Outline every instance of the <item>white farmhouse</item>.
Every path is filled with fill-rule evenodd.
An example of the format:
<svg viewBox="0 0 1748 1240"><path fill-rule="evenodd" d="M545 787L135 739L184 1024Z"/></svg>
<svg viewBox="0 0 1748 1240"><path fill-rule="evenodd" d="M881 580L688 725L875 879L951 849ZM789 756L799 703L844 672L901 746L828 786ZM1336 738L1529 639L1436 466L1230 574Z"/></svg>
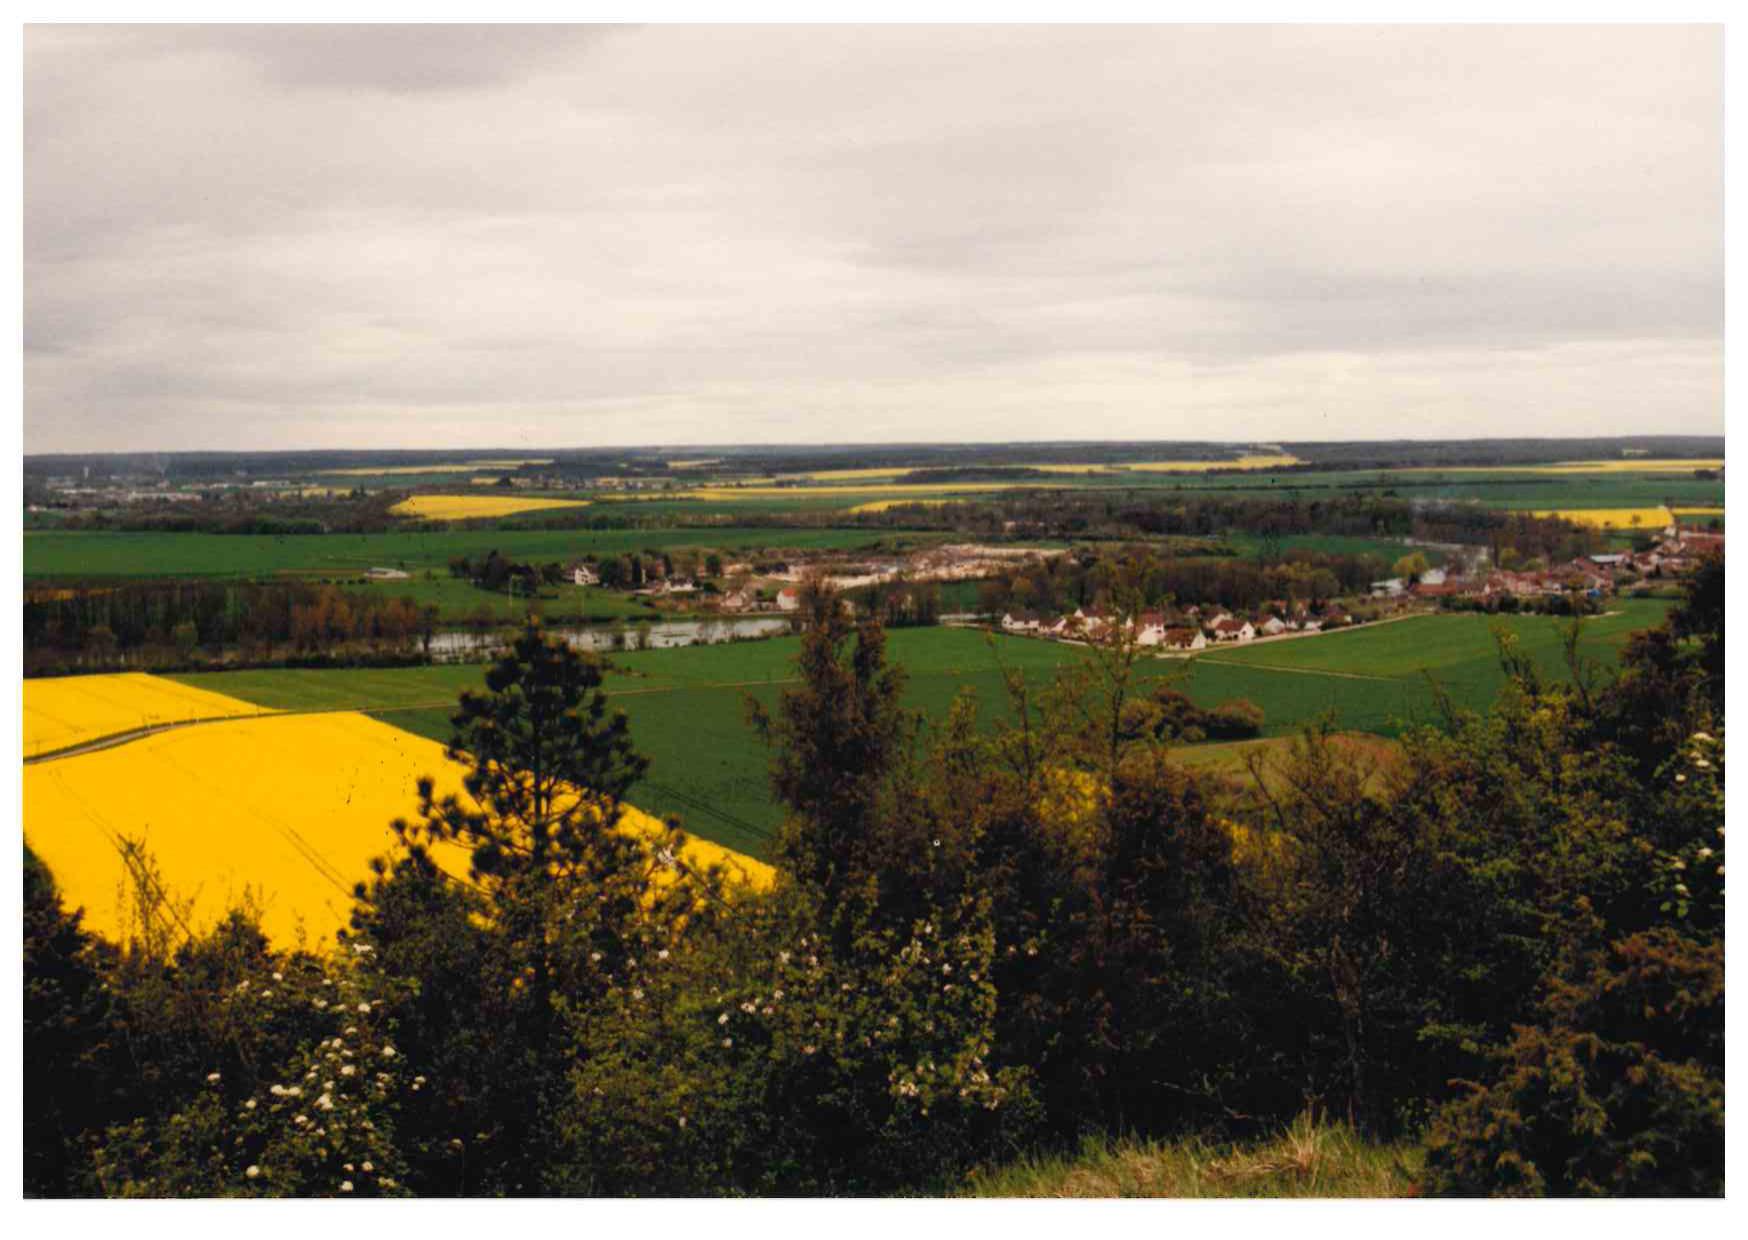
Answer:
<svg viewBox="0 0 1748 1240"><path fill-rule="evenodd" d="M1215 642L1248 642L1255 639L1256 634L1255 627L1248 621L1243 621L1228 617L1214 624Z"/></svg>
<svg viewBox="0 0 1748 1240"><path fill-rule="evenodd" d="M1168 649L1193 651L1204 649L1207 644L1207 638L1199 628L1191 627L1171 628L1165 633L1162 644Z"/></svg>

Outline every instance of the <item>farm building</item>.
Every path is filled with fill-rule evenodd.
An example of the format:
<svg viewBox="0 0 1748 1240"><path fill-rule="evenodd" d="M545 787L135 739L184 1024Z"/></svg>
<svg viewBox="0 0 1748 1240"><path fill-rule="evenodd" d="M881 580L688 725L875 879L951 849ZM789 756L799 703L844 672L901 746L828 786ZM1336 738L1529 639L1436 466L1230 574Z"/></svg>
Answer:
<svg viewBox="0 0 1748 1240"><path fill-rule="evenodd" d="M1682 549L1693 554L1723 553L1725 546L1725 535L1720 532L1714 533L1681 526L1676 536Z"/></svg>
<svg viewBox="0 0 1748 1240"><path fill-rule="evenodd" d="M1162 644L1167 630L1163 613L1157 612L1144 612L1136 619L1135 640L1138 645L1153 646Z"/></svg>
<svg viewBox="0 0 1748 1240"><path fill-rule="evenodd" d="M1218 622L1213 626L1215 642L1248 642L1254 639L1256 635L1255 627L1249 622L1229 617Z"/></svg>
<svg viewBox="0 0 1748 1240"><path fill-rule="evenodd" d="M1038 633L1044 626L1044 619L1038 613L1027 611L1018 611L1004 614L1001 621L1002 628L1009 632Z"/></svg>
<svg viewBox="0 0 1748 1240"><path fill-rule="evenodd" d="M571 565L570 571L571 579L576 586L582 587L598 585L600 580L597 573L591 566L581 563Z"/></svg>
<svg viewBox="0 0 1748 1240"><path fill-rule="evenodd" d="M1169 628L1164 635L1162 644L1168 649L1187 650L1200 650L1207 646L1207 638L1199 629L1191 627Z"/></svg>
<svg viewBox="0 0 1748 1240"><path fill-rule="evenodd" d="M1257 633L1262 636L1277 636L1289 630L1288 624L1277 616L1271 616L1257 628Z"/></svg>
<svg viewBox="0 0 1748 1240"><path fill-rule="evenodd" d="M786 587L778 592L776 599L776 606L779 611L790 612L797 611L800 605L798 590L792 587Z"/></svg>

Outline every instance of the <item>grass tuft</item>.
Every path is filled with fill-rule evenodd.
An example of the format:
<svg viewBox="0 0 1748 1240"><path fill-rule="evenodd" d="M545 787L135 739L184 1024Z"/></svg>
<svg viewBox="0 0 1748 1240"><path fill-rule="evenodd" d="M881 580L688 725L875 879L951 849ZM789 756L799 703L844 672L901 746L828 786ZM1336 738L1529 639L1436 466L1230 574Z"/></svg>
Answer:
<svg viewBox="0 0 1748 1240"><path fill-rule="evenodd" d="M982 1168L971 1173L957 1195L983 1197L1114 1198L1394 1198L1415 1196L1422 1151L1415 1145L1368 1142L1349 1126L1303 1114L1280 1134L1255 1142L1218 1144L1196 1136L1167 1141L1087 1137L1075 1154L1030 1155L995 1168Z"/></svg>

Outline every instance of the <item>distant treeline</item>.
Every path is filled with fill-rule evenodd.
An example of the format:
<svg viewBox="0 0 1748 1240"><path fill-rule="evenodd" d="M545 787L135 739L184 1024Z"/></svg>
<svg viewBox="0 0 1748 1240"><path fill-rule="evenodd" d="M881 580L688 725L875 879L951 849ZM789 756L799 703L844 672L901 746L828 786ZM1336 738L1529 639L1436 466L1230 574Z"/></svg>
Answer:
<svg viewBox="0 0 1748 1240"><path fill-rule="evenodd" d="M436 629L437 608L374 591L348 591L334 584L288 583L261 584L173 582L125 585L103 589L56 591L26 601L23 608L24 673L28 675L77 667L153 666L188 663L199 650L214 652L233 647L244 661L342 652L423 652Z"/></svg>
<svg viewBox="0 0 1748 1240"><path fill-rule="evenodd" d="M1334 554L1296 548L1271 565L1238 558L1182 558L1160 553L1144 543L1110 548L1081 548L1073 554L1016 566L981 584L978 603L984 612L999 613L1010 608L1056 614L1082 607L1128 602L1143 606L1217 606L1250 611L1273 599L1315 605L1340 596L1366 592L1372 582L1388 574L1391 565L1377 556Z"/></svg>
<svg viewBox="0 0 1748 1240"><path fill-rule="evenodd" d="M136 501L121 509L80 509L70 511L59 528L73 530L244 535L318 535L328 533L379 533L400 525L389 510L399 495L355 493L320 497L293 497L282 494L239 491L213 495L194 502Z"/></svg>
<svg viewBox="0 0 1748 1240"><path fill-rule="evenodd" d="M1333 494L1314 498L1199 495L1187 498L1128 492L1069 491L1021 492L946 506L909 505L856 515L863 524L962 530L997 537L1125 540L1139 536L1211 538L1237 532L1267 539L1316 534L1486 546L1496 555L1509 546L1522 558L1566 559L1595 550L1602 541L1596 531L1559 519L1468 505L1419 503L1392 496Z"/></svg>

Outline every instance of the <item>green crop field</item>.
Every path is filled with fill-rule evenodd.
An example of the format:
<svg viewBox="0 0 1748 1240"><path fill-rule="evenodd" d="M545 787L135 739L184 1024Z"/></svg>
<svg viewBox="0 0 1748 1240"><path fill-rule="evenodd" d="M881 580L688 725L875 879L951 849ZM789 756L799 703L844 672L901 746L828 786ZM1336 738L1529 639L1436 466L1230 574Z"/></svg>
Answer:
<svg viewBox="0 0 1748 1240"><path fill-rule="evenodd" d="M682 529L542 530L482 529L294 536L66 531L30 531L24 537L23 563L25 580L101 578L210 577L256 577L280 574L355 576L374 566L443 571L451 558L497 550L515 559L543 562L590 554L617 554L653 548L780 549L849 548L868 546L883 537L881 531L854 529L802 529L723 526Z"/></svg>
<svg viewBox="0 0 1748 1240"><path fill-rule="evenodd" d="M1493 634L1495 624L1518 635L1521 648L1555 676L1564 671L1559 623L1548 617L1452 614L1416 618L1314 637L1215 650L1191 659L1149 658L1137 665L1142 678L1171 678L1195 700L1207 706L1242 696L1265 709L1265 737L1282 737L1331 709L1340 728L1389 737L1436 718L1435 680L1459 707L1484 708L1502 685ZM630 717L635 744L653 760L649 776L631 796L642 809L679 816L690 831L755 855L763 855L780 816L766 784L767 755L745 720L749 695L771 706L785 683L792 683L799 637L615 654L607 683L613 702ZM462 688L480 685L483 671L474 665L396 669L282 670L196 674L176 679L280 710L361 709L432 739L448 740L451 704ZM960 629L897 630L888 635L889 655L907 671L906 704L939 719L962 690L974 691L986 724L1008 716L1000 668L1020 669L1036 683L1087 654L1074 646ZM1629 632L1659 623L1669 603L1663 600L1622 600L1616 614L1588 621L1582 651L1600 662L1612 661ZM1183 750L1188 763L1235 766L1241 746L1206 746Z"/></svg>

